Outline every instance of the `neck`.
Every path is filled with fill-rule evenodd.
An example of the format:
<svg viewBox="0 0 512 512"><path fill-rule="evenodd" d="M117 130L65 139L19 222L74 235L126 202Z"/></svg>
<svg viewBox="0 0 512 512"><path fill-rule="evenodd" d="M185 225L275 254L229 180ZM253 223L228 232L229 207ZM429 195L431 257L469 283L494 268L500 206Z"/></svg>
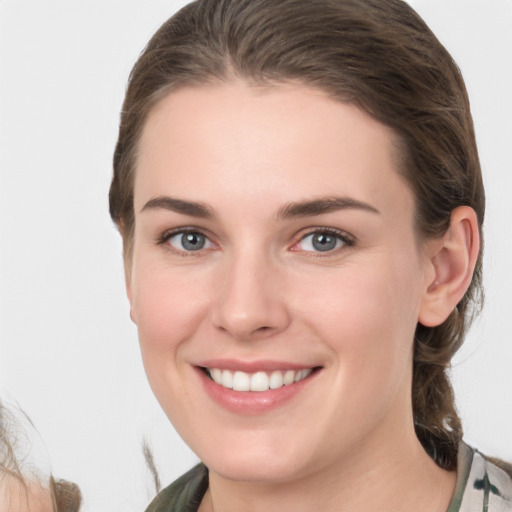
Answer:
<svg viewBox="0 0 512 512"><path fill-rule="evenodd" d="M364 450L360 446L339 460L314 472L290 481L277 483L243 482L226 479L210 470L210 486L199 512L281 512L288 509L297 512L309 512L313 510L322 510L326 512L361 512L371 510L382 512L410 511L421 512L446 512L454 489L456 476L454 472L448 472L438 467L424 451L416 437L412 426L398 430L394 424L392 432L384 432L385 438L379 437L365 444Z"/></svg>

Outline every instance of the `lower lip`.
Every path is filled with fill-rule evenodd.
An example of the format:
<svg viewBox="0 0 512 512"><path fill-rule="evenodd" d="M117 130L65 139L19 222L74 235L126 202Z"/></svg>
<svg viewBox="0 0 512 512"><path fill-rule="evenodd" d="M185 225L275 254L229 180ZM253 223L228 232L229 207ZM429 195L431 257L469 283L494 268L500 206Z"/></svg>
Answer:
<svg viewBox="0 0 512 512"><path fill-rule="evenodd" d="M313 371L309 376L298 382L275 389L260 392L242 391L237 391L221 386L208 377L201 368L195 367L197 372L207 393L217 404L230 411L235 413L247 415L257 415L271 411L285 404L298 394L313 381L318 373L318 370Z"/></svg>

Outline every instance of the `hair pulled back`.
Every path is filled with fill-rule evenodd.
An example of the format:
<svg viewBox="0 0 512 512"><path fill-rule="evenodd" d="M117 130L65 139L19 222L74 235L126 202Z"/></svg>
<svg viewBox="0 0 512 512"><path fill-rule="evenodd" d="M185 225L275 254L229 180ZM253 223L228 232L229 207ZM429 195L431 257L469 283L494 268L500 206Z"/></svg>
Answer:
<svg viewBox="0 0 512 512"><path fill-rule="evenodd" d="M121 115L119 136L114 156L114 173L110 193L110 213L123 235L125 259L130 262L134 227L133 188L138 142L147 117L155 105L171 91L183 86L225 82L238 78L255 85L271 85L286 82L297 82L320 89L339 101L354 104L394 130L400 141L401 162L399 170L415 195L416 228L420 239L442 236L450 224L451 211L464 204L475 209L481 228L483 221L485 199L468 97L460 71L449 54L419 16L403 0L198 0L186 6L166 22L151 39L132 70ZM460 346L473 315L482 300L480 253L471 285L456 309L442 325L430 329L419 324L416 331L412 392L413 410L416 432L424 447L440 466L450 470L455 468L458 443L462 436L462 427L454 405L453 391L447 374L451 359Z"/></svg>

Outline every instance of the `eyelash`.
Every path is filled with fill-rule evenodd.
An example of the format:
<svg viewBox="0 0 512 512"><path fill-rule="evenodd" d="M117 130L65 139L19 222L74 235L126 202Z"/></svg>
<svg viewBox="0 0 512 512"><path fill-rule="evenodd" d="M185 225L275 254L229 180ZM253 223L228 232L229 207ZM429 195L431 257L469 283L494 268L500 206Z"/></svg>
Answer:
<svg viewBox="0 0 512 512"><path fill-rule="evenodd" d="M304 241L307 237L314 235L324 235L331 236L342 242L342 247L337 247L331 250L321 251L320 250L314 251L302 251L308 253L309 253L317 257L328 256L336 253L344 247L351 247L355 245L356 241L356 238L346 232L335 228L318 227L309 229L306 233L302 234L297 242L294 243L291 250L299 252L301 249L293 249L299 244Z"/></svg>
<svg viewBox="0 0 512 512"><path fill-rule="evenodd" d="M204 252L203 248L199 249L196 251L191 250L179 249L174 247L170 244L170 240L174 237L179 235L183 236L188 234L197 235L203 236L209 243L215 246L215 244L211 241L210 237L203 232L199 229L195 228L180 228L173 230L164 232L161 236L158 237L156 241L157 245L162 246L166 246L166 248L179 256L183 257L198 256Z"/></svg>
<svg viewBox="0 0 512 512"><path fill-rule="evenodd" d="M356 239L351 235L344 231L333 228L319 227L315 228L311 228L305 233L301 234L297 241L294 242L290 250L298 252L302 250L294 248L308 237L314 235L324 235L331 236L342 242L342 247L337 247L331 250L321 251L304 251L302 252L314 254L317 257L327 256L337 252L343 247L351 247L355 245ZM167 249L172 251L176 254L183 257L198 256L205 252L202 247L196 251L174 248L169 242L174 236L192 234L203 236L207 241L215 247L215 243L211 241L210 237L201 230L194 228L181 228L165 232L157 238L156 243L160 246L167 246Z"/></svg>

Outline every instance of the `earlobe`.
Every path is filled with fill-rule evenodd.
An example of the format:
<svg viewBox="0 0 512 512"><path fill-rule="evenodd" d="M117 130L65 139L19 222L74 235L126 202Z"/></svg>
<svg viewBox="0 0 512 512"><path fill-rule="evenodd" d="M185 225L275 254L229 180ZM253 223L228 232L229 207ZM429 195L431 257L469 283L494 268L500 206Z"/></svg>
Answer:
<svg viewBox="0 0 512 512"><path fill-rule="evenodd" d="M418 319L420 323L428 327L433 327L442 324L464 296L471 282L480 247L479 227L476 212L471 208L464 205L455 209L452 213L449 228L441 238L432 241L431 246L434 248L430 257L430 264L434 271L426 285Z"/></svg>

